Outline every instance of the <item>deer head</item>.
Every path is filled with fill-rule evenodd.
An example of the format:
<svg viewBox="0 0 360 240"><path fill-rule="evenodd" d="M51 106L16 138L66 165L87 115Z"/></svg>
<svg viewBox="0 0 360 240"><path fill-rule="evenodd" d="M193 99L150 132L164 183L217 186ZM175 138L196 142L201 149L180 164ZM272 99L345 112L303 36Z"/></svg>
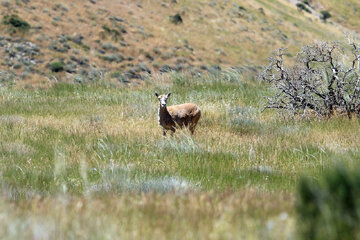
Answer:
<svg viewBox="0 0 360 240"><path fill-rule="evenodd" d="M162 107L162 108L166 107L167 101L167 100L171 94L171 93L166 94L168 95L160 95L156 92L155 91L155 95L158 99L160 103L160 107Z"/></svg>

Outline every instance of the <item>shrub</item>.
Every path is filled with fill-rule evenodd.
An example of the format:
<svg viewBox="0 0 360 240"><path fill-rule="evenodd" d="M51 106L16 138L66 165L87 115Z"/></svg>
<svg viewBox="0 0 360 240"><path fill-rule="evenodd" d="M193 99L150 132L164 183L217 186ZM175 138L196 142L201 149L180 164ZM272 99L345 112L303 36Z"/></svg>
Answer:
<svg viewBox="0 0 360 240"><path fill-rule="evenodd" d="M296 208L298 219L298 233L302 239L359 239L360 233L360 174L359 169L353 170L349 170L342 166L338 166L333 170L328 172L316 183L308 179L302 179L299 185L298 192L298 198Z"/></svg>
<svg viewBox="0 0 360 240"><path fill-rule="evenodd" d="M14 34L15 32L19 31L23 33L28 31L30 29L31 25L24 20L23 20L17 15L7 15L3 17L3 24L9 26L12 32L13 30Z"/></svg>
<svg viewBox="0 0 360 240"><path fill-rule="evenodd" d="M100 36L103 40L107 39L107 36L110 36L112 40L116 42L120 40L124 40L122 38L122 34L117 30L109 27L105 25L101 28L104 30L100 32Z"/></svg>
<svg viewBox="0 0 360 240"><path fill-rule="evenodd" d="M284 49L280 49L276 52L274 57L270 58L270 63L260 76L264 81L269 82L274 90L274 94L268 98L268 103L266 108L271 108L286 112L291 115L310 113L320 116L330 116L336 114L346 114L350 119L355 113L359 118L360 114L360 64L356 64L357 60L360 59L360 47L354 43L351 42L352 52L347 52L336 43L316 42L311 45L304 46L297 56L294 66L287 67L284 63L284 57L286 53ZM343 59L346 59L344 55L349 59L349 63L344 63Z"/></svg>
<svg viewBox="0 0 360 240"><path fill-rule="evenodd" d="M296 5L299 10L303 10L309 13L311 13L311 10L306 7L303 3L297 3Z"/></svg>
<svg viewBox="0 0 360 240"><path fill-rule="evenodd" d="M307 0L302 0L303 3L309 6L310 6L310 2Z"/></svg>
<svg viewBox="0 0 360 240"><path fill-rule="evenodd" d="M54 62L50 64L49 67L52 72L60 72L64 71L64 66L62 62Z"/></svg>
<svg viewBox="0 0 360 240"><path fill-rule="evenodd" d="M180 14L174 14L176 15L172 16L169 17L171 22L175 24L182 24L183 22L182 18Z"/></svg>
<svg viewBox="0 0 360 240"><path fill-rule="evenodd" d="M238 9L244 11L246 11L246 8L242 6L238 6Z"/></svg>
<svg viewBox="0 0 360 240"><path fill-rule="evenodd" d="M320 12L321 14L320 18L326 22L327 20L328 19L332 17L332 16L328 11L324 10Z"/></svg>
<svg viewBox="0 0 360 240"><path fill-rule="evenodd" d="M124 61L125 58L124 57L122 54L108 54L110 55L101 56L99 57L105 61L110 62L114 62L119 63L123 61Z"/></svg>

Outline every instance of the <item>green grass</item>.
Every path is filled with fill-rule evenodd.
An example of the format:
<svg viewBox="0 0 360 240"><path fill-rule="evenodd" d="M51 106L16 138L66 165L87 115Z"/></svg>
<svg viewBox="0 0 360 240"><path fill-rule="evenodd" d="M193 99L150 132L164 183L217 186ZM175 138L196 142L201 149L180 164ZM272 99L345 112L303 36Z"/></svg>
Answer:
<svg viewBox="0 0 360 240"><path fill-rule="evenodd" d="M0 237L9 239L32 238L37 234L45 234L43 238L113 239L118 237L148 239L155 236L159 239L179 238L184 239L260 238L281 239L293 236L295 230L293 207L296 186L301 176L306 175L316 180L325 169L339 161L345 161L350 165L360 161L358 132L360 121L338 118L323 120L295 120L283 119L272 111L262 112L266 95L271 94L267 87L250 75L229 71L215 76L191 77L184 75L148 78L144 86L117 88L108 86L101 82L89 85L57 84L48 90L25 90L3 87L0 92L0 198L1 203L0 213L9 220L0 224ZM154 91L161 93L172 92L168 105L191 101L199 105L202 110L202 116L194 136L190 136L187 131L180 131L173 137L164 138L157 122L157 101ZM25 231L13 232L13 228L20 228Z"/></svg>

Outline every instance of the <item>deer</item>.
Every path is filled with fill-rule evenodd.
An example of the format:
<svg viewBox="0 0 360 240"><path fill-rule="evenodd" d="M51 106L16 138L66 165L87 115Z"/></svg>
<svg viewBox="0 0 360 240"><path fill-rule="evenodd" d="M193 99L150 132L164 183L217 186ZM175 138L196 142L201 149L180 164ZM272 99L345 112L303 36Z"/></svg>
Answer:
<svg viewBox="0 0 360 240"><path fill-rule="evenodd" d="M176 131L176 129L185 127L189 129L192 135L194 134L195 128L201 116L201 110L196 104L192 103L186 103L178 105L175 105L167 107L167 101L171 94L171 93L164 95L160 95L155 91L155 95L158 99L160 104L159 108L158 117L159 124L163 129L163 135L166 136L167 131L171 131L172 136Z"/></svg>

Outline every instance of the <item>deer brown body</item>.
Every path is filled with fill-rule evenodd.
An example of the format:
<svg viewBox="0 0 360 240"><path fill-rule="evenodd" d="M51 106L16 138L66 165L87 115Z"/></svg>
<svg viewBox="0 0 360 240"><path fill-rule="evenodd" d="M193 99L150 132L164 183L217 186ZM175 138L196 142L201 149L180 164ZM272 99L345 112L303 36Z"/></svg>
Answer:
<svg viewBox="0 0 360 240"><path fill-rule="evenodd" d="M177 128L181 128L185 127L189 128L191 134L194 134L195 128L201 116L201 111L199 107L195 104L191 103L188 103L166 107L166 102L171 93L164 95L158 95L156 92L155 94L158 98L160 103L159 110L159 123L162 127L164 136L165 136L167 131L175 132Z"/></svg>

